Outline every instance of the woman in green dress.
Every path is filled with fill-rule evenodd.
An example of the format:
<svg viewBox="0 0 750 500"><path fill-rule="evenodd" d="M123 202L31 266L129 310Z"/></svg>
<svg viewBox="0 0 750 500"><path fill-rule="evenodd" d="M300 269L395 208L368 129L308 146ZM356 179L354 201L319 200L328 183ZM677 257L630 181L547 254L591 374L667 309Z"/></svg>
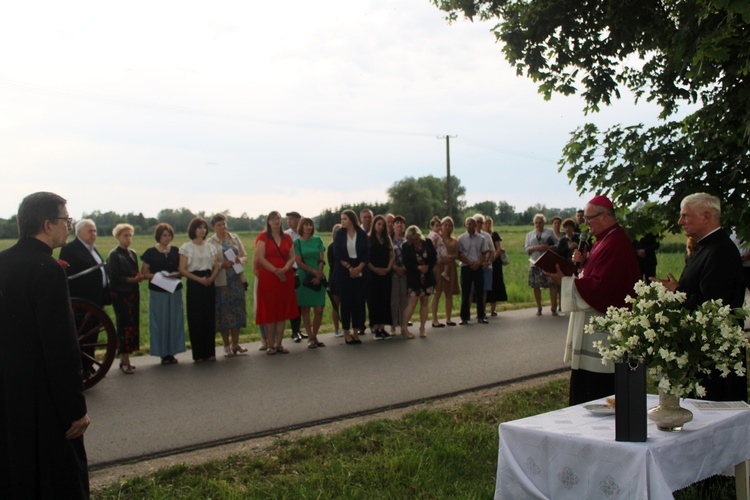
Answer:
<svg viewBox="0 0 750 500"><path fill-rule="evenodd" d="M326 290L325 275L323 271L325 264L324 256L325 246L321 238L315 235L314 222L309 218L302 218L299 223L297 231L300 236L294 243L294 249L300 286L296 290L297 301L300 308L303 323L308 339L308 348L326 347L323 342L318 341L317 336L321 323L323 311L325 304ZM313 311L313 317L311 325L310 312L311 307Z"/></svg>

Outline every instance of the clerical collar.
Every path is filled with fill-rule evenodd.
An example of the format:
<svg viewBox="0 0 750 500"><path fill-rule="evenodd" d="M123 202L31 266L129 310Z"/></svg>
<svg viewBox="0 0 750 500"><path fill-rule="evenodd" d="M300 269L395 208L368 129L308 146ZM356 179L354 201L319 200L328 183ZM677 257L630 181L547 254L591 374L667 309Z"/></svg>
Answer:
<svg viewBox="0 0 750 500"><path fill-rule="evenodd" d="M702 237L697 243L699 244L705 239L712 234L720 230L721 228L721 226L720 226L716 228Z"/></svg>

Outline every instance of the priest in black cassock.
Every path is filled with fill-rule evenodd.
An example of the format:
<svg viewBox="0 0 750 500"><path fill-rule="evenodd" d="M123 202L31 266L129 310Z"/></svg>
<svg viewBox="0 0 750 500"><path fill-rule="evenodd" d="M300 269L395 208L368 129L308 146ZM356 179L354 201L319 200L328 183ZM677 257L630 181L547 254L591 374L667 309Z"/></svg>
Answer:
<svg viewBox="0 0 750 500"><path fill-rule="evenodd" d="M679 223L687 237L692 237L696 244L692 257L685 267L678 282L670 273L666 280L659 280L671 291L680 291L686 293L687 297L684 307L688 309L695 309L707 300L722 299L723 304L736 308L743 306L745 290L741 258L737 247L720 225L721 207L719 198L706 193L695 193L682 199ZM732 373L726 378L720 377L719 372L715 369L709 378L703 380L702 384L706 389L705 399L717 401L747 401L747 375L737 376Z"/></svg>
<svg viewBox="0 0 750 500"><path fill-rule="evenodd" d="M54 193L41 192L28 195L20 205L17 218L20 238L14 246L0 253L0 369L0 499L57 498L76 499L89 497L88 470L83 435L89 424L83 388L80 354L64 270L52 255L53 249L65 245L71 223L64 199Z"/></svg>

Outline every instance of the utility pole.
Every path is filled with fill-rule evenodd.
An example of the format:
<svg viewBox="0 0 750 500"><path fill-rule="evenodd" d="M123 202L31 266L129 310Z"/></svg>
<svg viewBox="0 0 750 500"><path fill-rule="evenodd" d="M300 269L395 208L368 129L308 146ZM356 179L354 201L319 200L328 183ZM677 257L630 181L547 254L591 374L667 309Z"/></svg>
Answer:
<svg viewBox="0 0 750 500"><path fill-rule="evenodd" d="M446 178L447 198L447 215L452 216L452 198L451 193L452 193L450 165L450 137L456 138L458 136L452 136L447 134L444 136L439 136L436 138L441 139L445 138L446 142L446 164L447 174Z"/></svg>

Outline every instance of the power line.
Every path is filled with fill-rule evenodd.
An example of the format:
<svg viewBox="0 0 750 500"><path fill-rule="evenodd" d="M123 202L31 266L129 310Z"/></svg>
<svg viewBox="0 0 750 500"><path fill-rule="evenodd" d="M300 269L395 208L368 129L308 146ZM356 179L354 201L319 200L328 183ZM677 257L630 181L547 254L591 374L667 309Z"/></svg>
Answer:
<svg viewBox="0 0 750 500"><path fill-rule="evenodd" d="M416 132L349 127L283 120L192 107L157 103L127 98L94 94L85 92L58 88L0 78L0 86L17 90L103 103L112 104L128 107L145 109L224 119L259 123L271 125L339 132L422 137L434 137L433 133L422 133Z"/></svg>

